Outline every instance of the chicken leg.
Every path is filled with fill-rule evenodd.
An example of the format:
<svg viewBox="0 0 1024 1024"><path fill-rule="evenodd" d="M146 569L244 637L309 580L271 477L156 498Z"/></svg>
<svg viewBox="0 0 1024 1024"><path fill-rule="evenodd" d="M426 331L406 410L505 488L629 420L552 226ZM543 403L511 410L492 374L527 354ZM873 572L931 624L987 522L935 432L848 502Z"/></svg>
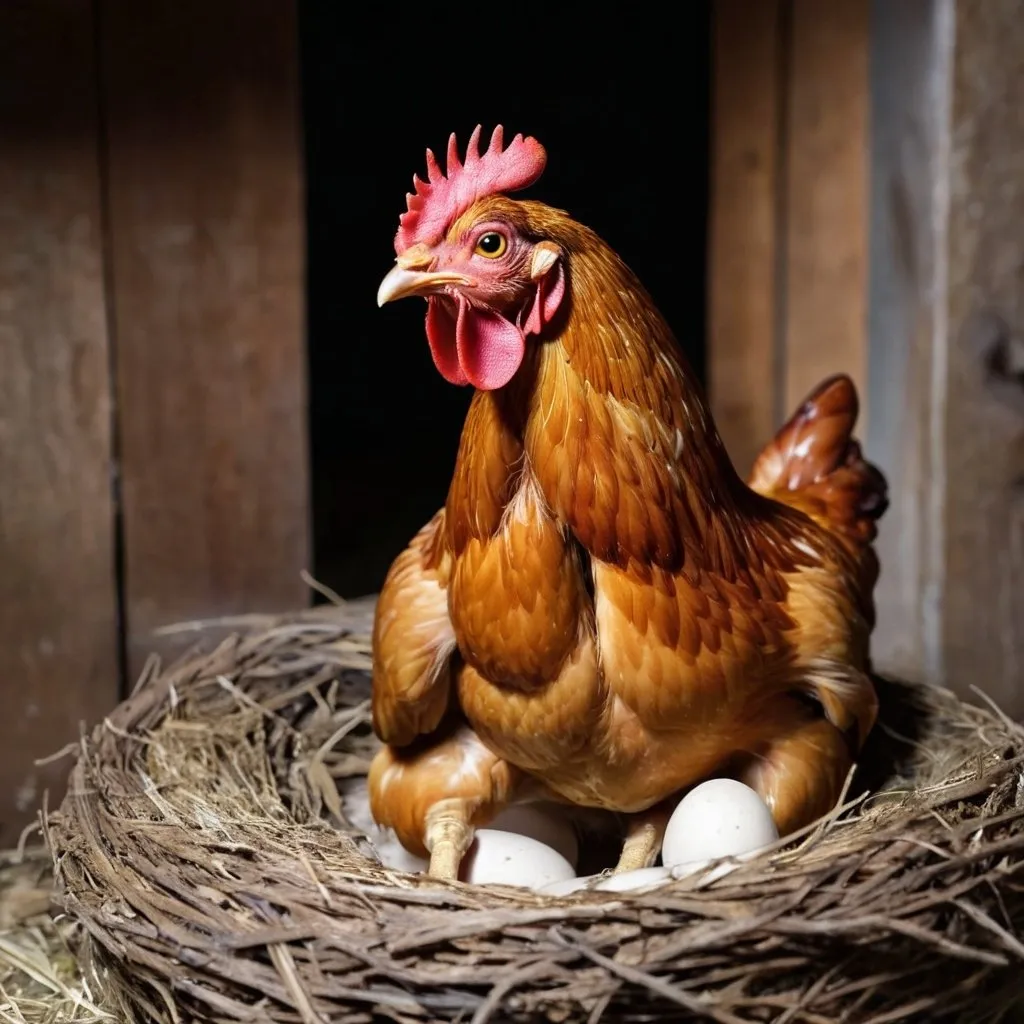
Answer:
<svg viewBox="0 0 1024 1024"><path fill-rule="evenodd" d="M620 857L614 873L620 873L650 867L660 853L671 810L667 803L660 803L649 809L631 817L627 829L626 837Z"/></svg>
<svg viewBox="0 0 1024 1024"><path fill-rule="evenodd" d="M446 799L432 806L426 816L425 845L430 854L428 874L432 877L444 880L457 880L462 860L472 842L474 829L467 819L467 806L464 800Z"/></svg>
<svg viewBox="0 0 1024 1024"><path fill-rule="evenodd" d="M457 880L461 863L472 842L475 828L494 817L512 798L523 778L519 771L491 752L468 726L460 725L446 737L437 738L415 754L384 745L373 760L368 777L371 814L380 826L393 829L404 848L414 855L430 858L428 874L437 879Z"/></svg>

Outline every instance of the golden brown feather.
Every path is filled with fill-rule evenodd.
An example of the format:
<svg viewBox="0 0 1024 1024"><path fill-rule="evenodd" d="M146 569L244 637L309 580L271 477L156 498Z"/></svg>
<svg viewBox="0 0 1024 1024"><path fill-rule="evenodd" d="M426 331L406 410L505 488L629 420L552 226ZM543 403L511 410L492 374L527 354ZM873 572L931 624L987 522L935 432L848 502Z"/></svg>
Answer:
<svg viewBox="0 0 1024 1024"><path fill-rule="evenodd" d="M392 565L385 580L375 616L372 644L372 721L375 732L385 742L401 747L438 726L448 704L450 684L450 658L456 643L448 611L447 585L450 561L447 551L444 514L442 510L422 529Z"/></svg>

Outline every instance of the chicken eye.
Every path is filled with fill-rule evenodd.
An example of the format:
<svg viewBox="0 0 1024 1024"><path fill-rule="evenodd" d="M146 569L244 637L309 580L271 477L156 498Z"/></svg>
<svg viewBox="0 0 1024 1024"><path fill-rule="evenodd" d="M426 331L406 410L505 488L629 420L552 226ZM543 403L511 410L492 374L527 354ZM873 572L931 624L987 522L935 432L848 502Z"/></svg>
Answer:
<svg viewBox="0 0 1024 1024"><path fill-rule="evenodd" d="M475 250L476 254L492 259L498 258L506 252L508 243L504 235L498 232L491 231L485 233L478 239Z"/></svg>

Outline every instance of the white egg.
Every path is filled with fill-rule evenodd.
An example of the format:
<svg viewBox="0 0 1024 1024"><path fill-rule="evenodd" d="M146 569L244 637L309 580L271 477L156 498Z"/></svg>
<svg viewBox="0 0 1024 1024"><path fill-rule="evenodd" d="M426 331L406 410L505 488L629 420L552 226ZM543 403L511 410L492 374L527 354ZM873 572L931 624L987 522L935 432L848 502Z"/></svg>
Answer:
<svg viewBox="0 0 1024 1024"><path fill-rule="evenodd" d="M463 860L459 875L463 881L475 884L498 884L539 889L554 882L575 878L575 870L568 860L555 850L528 836L491 829L478 829L469 850Z"/></svg>
<svg viewBox="0 0 1024 1024"><path fill-rule="evenodd" d="M541 804L521 804L508 807L501 812L488 824L487 828L528 836L554 849L574 866L578 863L579 850L576 832L571 823L564 816L558 818L556 810Z"/></svg>
<svg viewBox="0 0 1024 1024"><path fill-rule="evenodd" d="M605 878L595 886L596 890L616 892L631 891L656 887L671 880L671 871L666 867L656 866L613 874Z"/></svg>
<svg viewBox="0 0 1024 1024"><path fill-rule="evenodd" d="M581 876L575 878L560 880L544 886L539 890L543 895L558 896L565 896L581 890L590 888L597 876Z"/></svg>
<svg viewBox="0 0 1024 1024"><path fill-rule="evenodd" d="M766 804L753 789L733 779L720 778L710 780L696 787L685 796L671 816L664 836L662 860L669 867L751 853L779 839L776 827Z"/></svg>

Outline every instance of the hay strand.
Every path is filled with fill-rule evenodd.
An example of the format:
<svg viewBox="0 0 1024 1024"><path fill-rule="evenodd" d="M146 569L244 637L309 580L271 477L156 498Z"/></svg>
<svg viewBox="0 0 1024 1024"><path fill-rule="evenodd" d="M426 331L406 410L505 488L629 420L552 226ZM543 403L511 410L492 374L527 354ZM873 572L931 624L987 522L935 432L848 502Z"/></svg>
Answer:
<svg viewBox="0 0 1024 1024"><path fill-rule="evenodd" d="M883 717L838 810L770 852L710 874L685 876L652 893L582 892L558 899L509 888L437 883L381 866L368 837L348 824L344 796L348 783L364 775L376 746L368 721L369 620L371 603L325 607L281 620L253 616L230 623L239 632L165 670L152 665L135 693L82 741L64 805L45 822L63 908L83 929L83 953L105 971L113 996L141 1020L295 1024L486 1021L636 1022L660 1018L738 1022L1001 1021L1021 1011L1019 972L1024 961L1024 730L996 711L963 704L947 692L879 681Z"/></svg>
<svg viewBox="0 0 1024 1024"><path fill-rule="evenodd" d="M117 1014L116 1005L100 1006L104 999L96 994L106 989L105 980L86 964L79 964L70 949L81 926L66 918L55 919L49 914L52 894L52 864L48 851L38 842L28 846L26 835L17 849L0 856L0 1024L111 1024L127 1019Z"/></svg>

